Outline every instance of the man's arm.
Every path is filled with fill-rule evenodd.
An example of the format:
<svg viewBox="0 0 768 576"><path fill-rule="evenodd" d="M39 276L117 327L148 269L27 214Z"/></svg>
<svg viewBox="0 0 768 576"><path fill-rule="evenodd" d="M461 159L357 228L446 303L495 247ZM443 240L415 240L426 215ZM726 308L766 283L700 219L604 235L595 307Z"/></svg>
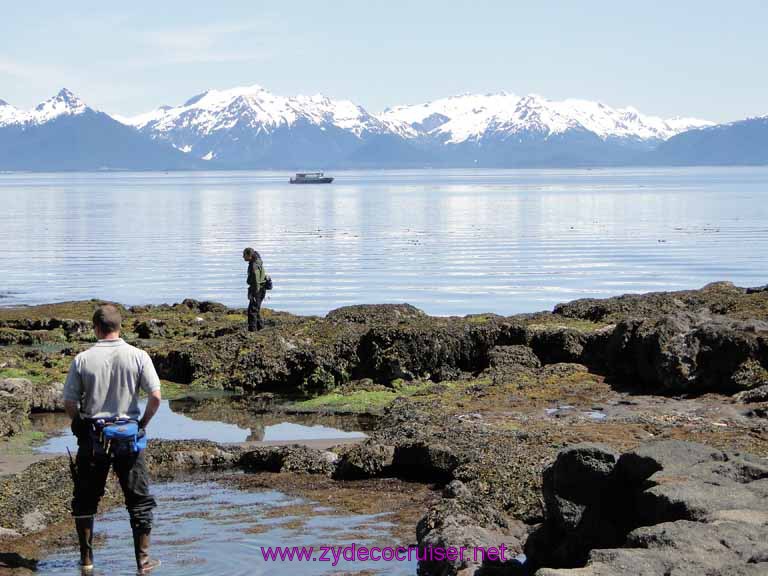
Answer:
<svg viewBox="0 0 768 576"><path fill-rule="evenodd" d="M139 422L139 426L145 429L159 408L161 403L161 393L160 388L149 393L147 405L144 414Z"/></svg>
<svg viewBox="0 0 768 576"><path fill-rule="evenodd" d="M160 407L161 399L161 384L151 359L147 353L143 351L143 360L140 385L142 389L148 394L148 399L147 406L143 415L139 422L140 428L146 428L152 418Z"/></svg>
<svg viewBox="0 0 768 576"><path fill-rule="evenodd" d="M65 411L72 421L79 417L79 404L77 401L69 400L64 400L64 407Z"/></svg>
<svg viewBox="0 0 768 576"><path fill-rule="evenodd" d="M72 421L79 419L80 415L79 408L80 398L82 391L82 382L79 374L76 357L71 364L65 382L63 391L64 405L65 411Z"/></svg>

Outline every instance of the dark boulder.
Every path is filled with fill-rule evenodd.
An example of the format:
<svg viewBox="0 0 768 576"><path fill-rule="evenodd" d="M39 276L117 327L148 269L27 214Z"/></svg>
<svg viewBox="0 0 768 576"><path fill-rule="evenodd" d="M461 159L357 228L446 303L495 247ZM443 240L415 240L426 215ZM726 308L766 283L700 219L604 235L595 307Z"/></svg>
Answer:
<svg viewBox="0 0 768 576"><path fill-rule="evenodd" d="M608 448L594 444L577 444L559 452L555 462L544 471L542 488L545 506L545 525L540 529L546 532L550 545L545 547L547 556L546 561L549 565L577 565L586 561L589 551L597 547L618 545L622 540L622 507L617 506L615 493L617 489L614 472L617 455ZM529 551L533 557L542 553L543 548ZM540 544L541 536L531 542Z"/></svg>
<svg viewBox="0 0 768 576"><path fill-rule="evenodd" d="M27 346L39 343L41 340L40 336L34 332L10 328L0 327L0 346L17 345L22 345Z"/></svg>
<svg viewBox="0 0 768 576"><path fill-rule="evenodd" d="M552 488L559 496L579 502L589 503L600 499L607 489L611 489L613 471L618 457L612 450L607 447L596 444L583 443L574 445L560 451L551 469L552 477Z"/></svg>
<svg viewBox="0 0 768 576"><path fill-rule="evenodd" d="M739 391L739 386L759 386L759 378L744 372L768 354L768 323L757 321L742 321L720 316L715 317L707 314L681 313L648 320L626 320L619 323L611 336L606 352L606 370L615 380L636 381L648 389L659 392L701 393L711 391L730 393Z"/></svg>
<svg viewBox="0 0 768 576"><path fill-rule="evenodd" d="M341 336L337 340L325 341L309 341L305 339L288 339L284 338L270 339L262 338L241 343L241 337L232 337L231 341L237 351L230 365L232 370L228 384L252 391L263 391L289 393L302 393L310 395L323 394L350 380L350 370L355 358L355 345L354 338L350 341ZM228 341L226 336L221 342ZM222 363L228 363L226 357Z"/></svg>
<svg viewBox="0 0 768 576"><path fill-rule="evenodd" d="M444 499L431 508L419 522L416 529L420 557L418 571L421 576L480 576L484 574L502 574L512 576L525 574L523 566L516 558L522 553L522 546L529 529L524 523L510 518L489 505L481 498L468 495L458 498ZM437 558L430 555L430 550L445 550L452 549L459 552L451 557ZM503 553L503 562L498 553Z"/></svg>
<svg viewBox="0 0 768 576"><path fill-rule="evenodd" d="M690 290L674 292L661 292L641 294L628 294L605 299L581 299L556 305L553 313L564 317L588 320L595 322L614 322L629 318L651 318L683 312L697 312L706 311L725 314L740 303L746 293L745 289L737 287L730 282L716 282L708 285L699 290Z"/></svg>
<svg viewBox="0 0 768 576"><path fill-rule="evenodd" d="M259 447L244 453L239 462L241 467L248 471L255 472L290 472L306 474L319 474L327 476L331 476L335 473L338 455L332 452L319 450L297 445L290 446L273 446Z"/></svg>
<svg viewBox="0 0 768 576"><path fill-rule="evenodd" d="M460 462L458 455L450 446L417 441L412 443L403 443L395 447L392 466L394 472L398 477L415 480L445 484L451 481L453 477L453 472L458 466Z"/></svg>
<svg viewBox="0 0 768 576"><path fill-rule="evenodd" d="M750 287L746 288L746 294L756 294L766 292L768 292L768 284L756 287Z"/></svg>
<svg viewBox="0 0 768 576"><path fill-rule="evenodd" d="M165 322L161 320L152 319L148 320L144 320L135 324L133 330L140 339L157 339L166 337L167 333L165 326Z"/></svg>
<svg viewBox="0 0 768 576"><path fill-rule="evenodd" d="M670 440L648 443L620 456L613 470L614 491L607 493L603 517L618 509L622 522L615 532L623 538L608 545L595 542L589 553L587 566L575 570L546 568L538 571L536 576L599 576L628 573L646 575L680 574L685 575L756 575L768 572L768 461L751 455L725 452L700 444ZM561 519L548 517L546 523L530 541L526 548L532 552L538 565L556 566L579 565L586 560L583 550L568 548L570 533L566 530L556 531ZM575 534L581 535L589 505L576 511L583 515ZM545 492L553 491L554 480L545 477Z"/></svg>
<svg viewBox="0 0 768 576"><path fill-rule="evenodd" d="M63 389L63 383L59 382L54 382L47 384L35 383L25 378L6 378L0 380L0 391L25 401L32 412L52 412L64 410Z"/></svg>
<svg viewBox="0 0 768 576"><path fill-rule="evenodd" d="M200 301L193 299L184 299L180 305L174 305L177 306L181 306L193 311L201 313L226 313L229 309L223 304L211 301Z"/></svg>
<svg viewBox="0 0 768 576"><path fill-rule="evenodd" d="M625 547L614 549L600 549L592 551L588 566L575 570L542 569L536 572L536 576L622 576L629 574L640 576L663 576L673 574L677 576L761 576L768 573L768 546L766 542L768 531L765 526L758 526L737 522L707 523L681 521L640 528L629 534Z"/></svg>
<svg viewBox="0 0 768 576"><path fill-rule="evenodd" d="M195 440L172 441L166 440L150 440L146 451L147 464L151 472L160 476L172 476L178 473L198 469L229 469L238 466L242 453L242 449L235 446L224 446L211 441Z"/></svg>
<svg viewBox="0 0 768 576"><path fill-rule="evenodd" d="M490 350L497 345L524 344L524 330L519 330L516 324L495 318L490 318L481 323L458 319L427 318L421 321L414 321L396 325L374 325L362 335L357 353L359 363L355 370L355 378L368 377L385 382L400 378L407 380L430 377L439 381L443 376L463 372L477 373L488 367Z"/></svg>
<svg viewBox="0 0 768 576"><path fill-rule="evenodd" d="M89 338L93 335L92 323L90 321L65 319L61 321L61 326L65 333L68 340L77 340L84 337Z"/></svg>
<svg viewBox="0 0 768 576"><path fill-rule="evenodd" d="M182 384L189 384L205 373L205 368L200 356L195 348L191 346L186 347L151 349L148 351L158 374L160 378Z"/></svg>
<svg viewBox="0 0 768 576"><path fill-rule="evenodd" d="M521 368L536 369L541 367L541 362L535 352L530 347L522 345L511 345L509 346L497 346L491 349L489 354L490 368L498 370Z"/></svg>
<svg viewBox="0 0 768 576"><path fill-rule="evenodd" d="M768 371L757 360L751 359L740 364L731 376L731 383L734 388L745 392L762 387L768 386Z"/></svg>
<svg viewBox="0 0 768 576"><path fill-rule="evenodd" d="M326 319L333 322L348 322L364 324L398 323L402 321L427 317L425 313L417 308L409 304L382 304L380 305L355 305L338 308L331 311L326 315Z"/></svg>
<svg viewBox="0 0 768 576"><path fill-rule="evenodd" d="M389 474L393 463L394 447L377 443L369 439L361 443L346 448L341 452L335 474L338 479L360 479L384 476Z"/></svg>
<svg viewBox="0 0 768 576"><path fill-rule="evenodd" d="M444 487L443 492L443 496L446 498L469 498L472 494L470 490L465 483L459 480L453 480Z"/></svg>
<svg viewBox="0 0 768 576"><path fill-rule="evenodd" d="M489 353L489 366L487 373L495 384L500 384L515 381L518 377L527 372L534 371L541 367L541 363L539 359L530 347L522 345L511 345L509 346L497 346L491 349Z"/></svg>
<svg viewBox="0 0 768 576"><path fill-rule="evenodd" d="M762 385L762 386L734 394L734 399L746 403L759 403L768 402L768 385Z"/></svg>
<svg viewBox="0 0 768 576"><path fill-rule="evenodd" d="M552 327L554 328L538 329L531 332L528 343L538 357L545 364L568 362L576 363L581 362L582 355L588 338L586 334L578 330L561 327Z"/></svg>

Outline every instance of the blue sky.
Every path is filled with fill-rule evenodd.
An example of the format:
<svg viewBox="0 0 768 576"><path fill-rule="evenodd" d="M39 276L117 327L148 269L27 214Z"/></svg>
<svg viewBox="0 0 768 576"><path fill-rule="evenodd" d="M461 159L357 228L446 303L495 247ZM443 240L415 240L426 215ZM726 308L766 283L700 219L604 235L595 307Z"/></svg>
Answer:
<svg viewBox="0 0 768 576"><path fill-rule="evenodd" d="M506 90L519 94L536 93L552 99L575 97L599 100L614 106L634 105L643 112L661 115L690 115L721 121L768 113L768 74L764 73L768 54L768 2L757 0L718 1L554 1L417 1L258 1L180 2L165 0L120 2L42 2L29 0L5 6L0 25L0 97L19 107L31 107L66 86L96 108L123 114L143 112L162 104L177 104L206 89L258 84L281 95L324 93L332 97L350 98L374 113L394 104L416 103L452 94Z"/></svg>

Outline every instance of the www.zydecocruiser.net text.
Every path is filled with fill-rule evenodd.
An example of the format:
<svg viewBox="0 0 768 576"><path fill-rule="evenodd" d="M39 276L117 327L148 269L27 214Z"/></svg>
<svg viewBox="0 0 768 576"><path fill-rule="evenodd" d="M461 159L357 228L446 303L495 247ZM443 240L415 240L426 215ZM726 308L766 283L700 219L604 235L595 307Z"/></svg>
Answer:
<svg viewBox="0 0 768 576"><path fill-rule="evenodd" d="M520 558L503 544L497 547L437 547L427 546L422 548L414 547L368 547L364 545L351 544L343 547L322 546L318 547L260 547L262 559L269 562L328 562L335 566L343 560L349 562L385 562L444 561L505 562Z"/></svg>

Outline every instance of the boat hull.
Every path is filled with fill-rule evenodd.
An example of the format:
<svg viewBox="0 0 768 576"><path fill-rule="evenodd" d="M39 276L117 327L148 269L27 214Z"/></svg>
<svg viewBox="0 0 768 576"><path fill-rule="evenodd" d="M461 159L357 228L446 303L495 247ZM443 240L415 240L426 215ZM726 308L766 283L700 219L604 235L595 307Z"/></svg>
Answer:
<svg viewBox="0 0 768 576"><path fill-rule="evenodd" d="M334 178L332 177L322 177L324 178L310 179L301 179L291 178L290 181L291 184L328 184L333 182Z"/></svg>

